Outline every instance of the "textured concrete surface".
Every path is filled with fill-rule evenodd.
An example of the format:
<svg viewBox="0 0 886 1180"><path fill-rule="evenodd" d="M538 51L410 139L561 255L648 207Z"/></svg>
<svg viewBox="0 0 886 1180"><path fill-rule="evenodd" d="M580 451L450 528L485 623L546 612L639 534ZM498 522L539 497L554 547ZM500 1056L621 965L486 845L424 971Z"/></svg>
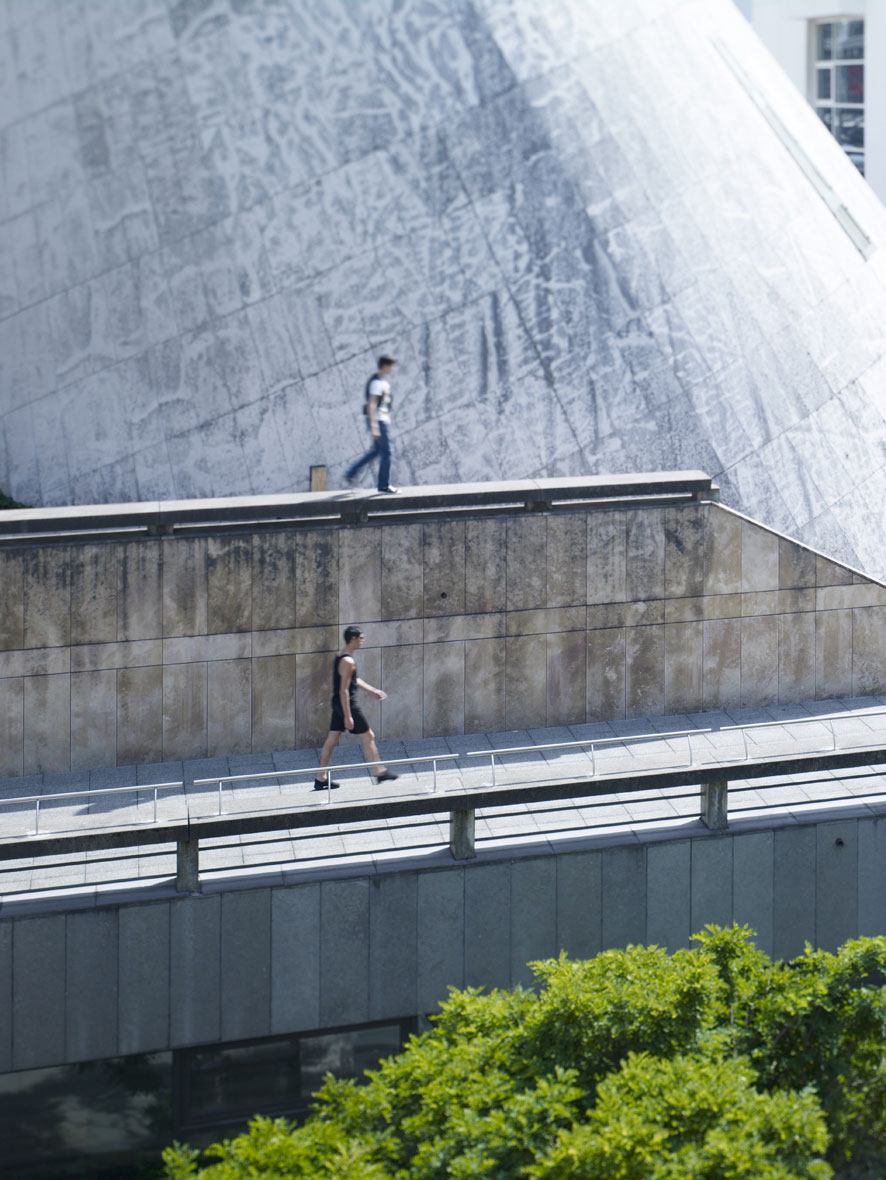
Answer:
<svg viewBox="0 0 886 1180"><path fill-rule="evenodd" d="M344 525L225 535L0 548L0 637L0 776L287 750L321 744L327 730L331 659L345 625L355 622L366 630L359 675L389 694L382 706L367 697L364 710L380 738L405 740L721 708L763 706L886 691L886 587L714 503L686 503L679 506L520 513L483 519Z"/></svg>
<svg viewBox="0 0 886 1180"><path fill-rule="evenodd" d="M46 505L307 489L309 465L328 464L332 488L366 443L359 407L365 379L382 349L399 357L395 386L396 483L699 467L717 476L727 504L875 576L886 576L883 518L886 453L886 213L728 0L562 0L545 6L518 0L391 3L387 0L138 0L1 0L0 21L0 485L24 502Z"/></svg>

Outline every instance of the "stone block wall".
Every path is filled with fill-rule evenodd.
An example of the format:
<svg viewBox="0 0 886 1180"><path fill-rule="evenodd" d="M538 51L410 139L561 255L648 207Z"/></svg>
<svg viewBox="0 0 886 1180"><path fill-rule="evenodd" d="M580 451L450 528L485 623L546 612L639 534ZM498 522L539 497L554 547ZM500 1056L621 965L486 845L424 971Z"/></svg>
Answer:
<svg viewBox="0 0 886 1180"><path fill-rule="evenodd" d="M362 678L385 689L390 699L366 710L382 738L411 738L569 724L590 721L886 692L886 588L715 503L596 509L464 519L355 525L0 549L0 776L304 747L321 743L328 723L330 660L344 625L355 621L367 634L358 664Z"/></svg>

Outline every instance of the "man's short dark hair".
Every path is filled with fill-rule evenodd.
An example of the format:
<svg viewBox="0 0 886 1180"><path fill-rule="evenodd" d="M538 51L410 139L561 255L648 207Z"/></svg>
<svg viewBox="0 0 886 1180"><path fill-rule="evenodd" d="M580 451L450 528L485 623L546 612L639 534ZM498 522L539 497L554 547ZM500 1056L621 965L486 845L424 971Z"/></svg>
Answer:
<svg viewBox="0 0 886 1180"><path fill-rule="evenodd" d="M387 355L383 355L378 358L378 368L380 369L386 366L392 366L396 364L395 359Z"/></svg>
<svg viewBox="0 0 886 1180"><path fill-rule="evenodd" d="M362 635L363 634L360 628L354 625L349 625L344 631L344 642L347 644L354 639Z"/></svg>

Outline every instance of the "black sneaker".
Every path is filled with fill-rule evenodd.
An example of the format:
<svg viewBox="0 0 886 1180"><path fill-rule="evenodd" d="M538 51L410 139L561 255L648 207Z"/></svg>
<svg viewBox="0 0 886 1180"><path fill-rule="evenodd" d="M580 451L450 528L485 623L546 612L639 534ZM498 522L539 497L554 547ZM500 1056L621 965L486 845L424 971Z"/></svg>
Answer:
<svg viewBox="0 0 886 1180"><path fill-rule="evenodd" d="M314 786L314 790L319 791L330 789L337 789L340 787L340 783L332 781L322 781L318 779L315 779Z"/></svg>
<svg viewBox="0 0 886 1180"><path fill-rule="evenodd" d="M398 494L400 489L389 485L389 486L383 488L379 488L378 491L379 494Z"/></svg>
<svg viewBox="0 0 886 1180"><path fill-rule="evenodd" d="M357 483L358 478L357 475L350 475L346 474L344 478L347 486L353 488Z"/></svg>
<svg viewBox="0 0 886 1180"><path fill-rule="evenodd" d="M393 781L399 778L399 775L393 772L387 770L380 775L376 777L376 782L379 784L389 781Z"/></svg>

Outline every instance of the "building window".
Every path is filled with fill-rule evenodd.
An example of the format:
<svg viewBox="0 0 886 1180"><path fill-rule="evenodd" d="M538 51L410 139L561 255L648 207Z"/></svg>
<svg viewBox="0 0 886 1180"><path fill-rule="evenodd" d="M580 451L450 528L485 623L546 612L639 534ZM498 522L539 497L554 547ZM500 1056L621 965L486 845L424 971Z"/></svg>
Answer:
<svg viewBox="0 0 886 1180"><path fill-rule="evenodd" d="M812 102L819 116L863 176L865 171L864 136L864 21L859 18L814 22L812 26L813 53Z"/></svg>

